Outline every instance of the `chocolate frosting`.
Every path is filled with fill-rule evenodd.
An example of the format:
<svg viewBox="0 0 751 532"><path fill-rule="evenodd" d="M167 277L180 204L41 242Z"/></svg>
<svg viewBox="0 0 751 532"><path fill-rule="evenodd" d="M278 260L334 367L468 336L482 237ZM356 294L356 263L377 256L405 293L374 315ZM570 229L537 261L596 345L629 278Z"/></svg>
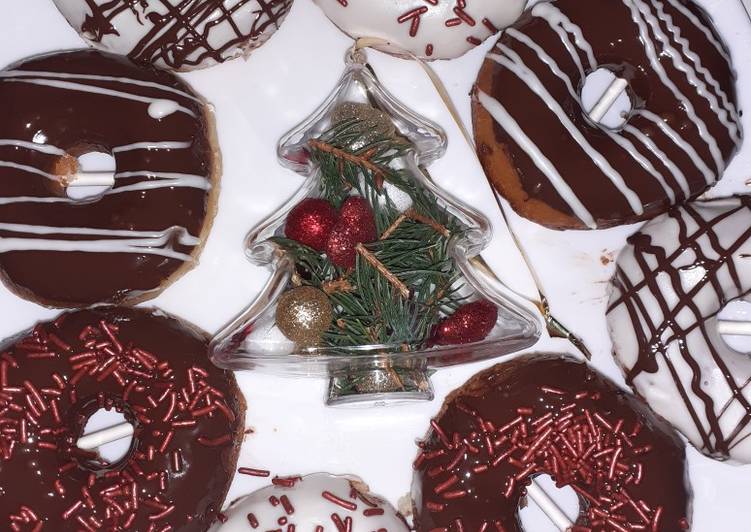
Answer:
<svg viewBox="0 0 751 532"><path fill-rule="evenodd" d="M4 343L0 363L0 510L0 527L8 531L15 522L25 530L158 530L205 531L216 517L232 479L244 425L244 403L232 374L212 366L207 357L207 335L161 312L140 309L100 308L68 313ZM117 409L136 429L129 453L116 464L101 463L93 453L86 453L75 446L89 416L101 408Z"/></svg>
<svg viewBox="0 0 751 532"><path fill-rule="evenodd" d="M54 306L82 306L97 302L132 302L152 296L192 265L210 226L217 190L214 182L218 157L214 156L205 105L188 86L171 74L148 67L141 67L124 58L90 49L39 56L12 66L0 73L0 270L7 284L22 296ZM116 185L102 196L87 201L68 199L64 186L65 175L76 170L76 161L72 158L93 150L113 154L116 165Z"/></svg>
<svg viewBox="0 0 751 532"><path fill-rule="evenodd" d="M501 38L484 62L472 99L478 152L491 181L506 195L513 195L512 206L541 223L573 228L604 227L651 218L672 206L702 193L719 179L741 144L742 136L733 70L729 53L706 12L689 0L668 0L657 3L640 0L611 0L583 3L579 0L557 0L534 5ZM633 108L624 127L613 130L592 122L582 105L580 93L588 74L602 67L627 81ZM569 220L554 223L534 214L542 211L523 207L538 202ZM499 169L498 158L507 159L514 177Z"/></svg>
<svg viewBox="0 0 751 532"><path fill-rule="evenodd" d="M517 512L529 478L548 473L560 485L571 485L580 496L580 514L576 524L592 531L630 530L628 524L645 525L647 529L673 531L689 529L691 512L691 492L687 476L684 445L671 428L636 398L622 391L586 364L563 355L531 355L500 364L478 374L448 398L424 440L415 465L413 492L416 531L445 530L486 530L510 532L523 530Z"/></svg>

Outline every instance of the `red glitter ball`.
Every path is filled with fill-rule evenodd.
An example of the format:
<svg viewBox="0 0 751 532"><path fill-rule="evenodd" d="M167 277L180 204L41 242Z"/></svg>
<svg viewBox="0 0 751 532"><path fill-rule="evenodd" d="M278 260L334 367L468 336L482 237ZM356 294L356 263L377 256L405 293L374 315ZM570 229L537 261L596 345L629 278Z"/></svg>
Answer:
<svg viewBox="0 0 751 532"><path fill-rule="evenodd" d="M351 233L349 227L337 224L331 232L326 245L326 253L331 261L335 265L346 269L353 268L355 265L357 252L355 248L358 242Z"/></svg>
<svg viewBox="0 0 751 532"><path fill-rule="evenodd" d="M497 322L498 310L496 306L488 301L483 300L463 305L452 315L442 319L435 328L433 342L437 345L450 345L471 343L485 339Z"/></svg>
<svg viewBox="0 0 751 532"><path fill-rule="evenodd" d="M323 251L326 247L327 240L338 218L336 211L330 203L322 199L309 198L302 201L291 210L287 218L285 229L285 236L319 251Z"/></svg>
<svg viewBox="0 0 751 532"><path fill-rule="evenodd" d="M340 219L338 225L343 225L347 227L352 238L357 242L367 243L374 241L378 238L373 211L365 198L353 196L347 199L342 205L340 212Z"/></svg>
<svg viewBox="0 0 751 532"><path fill-rule="evenodd" d="M342 268L354 268L357 253L355 248L358 243L368 243L377 239L377 232L373 213L369 204L363 197L349 197L341 207L339 220L335 225L329 236L326 246L326 252L330 260L336 265Z"/></svg>

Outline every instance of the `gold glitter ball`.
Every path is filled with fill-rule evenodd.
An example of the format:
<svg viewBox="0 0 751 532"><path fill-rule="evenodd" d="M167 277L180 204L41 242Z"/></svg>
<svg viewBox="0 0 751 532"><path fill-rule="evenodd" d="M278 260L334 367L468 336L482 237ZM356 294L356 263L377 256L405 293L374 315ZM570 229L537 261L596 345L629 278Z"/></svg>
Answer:
<svg viewBox="0 0 751 532"><path fill-rule="evenodd" d="M333 319L333 310L330 302L326 294L320 290L309 286L302 286L287 291L280 297L276 312L276 324L285 336L296 343L303 345L314 345L318 343L322 334L329 328Z"/></svg>
<svg viewBox="0 0 751 532"><path fill-rule="evenodd" d="M353 120L359 120L355 131L360 133L360 137L350 145L350 149L357 150L373 142L385 137L389 138L394 136L396 131L394 124L388 115L382 111L373 107L367 103L345 102L334 109L331 116L331 120L333 125Z"/></svg>

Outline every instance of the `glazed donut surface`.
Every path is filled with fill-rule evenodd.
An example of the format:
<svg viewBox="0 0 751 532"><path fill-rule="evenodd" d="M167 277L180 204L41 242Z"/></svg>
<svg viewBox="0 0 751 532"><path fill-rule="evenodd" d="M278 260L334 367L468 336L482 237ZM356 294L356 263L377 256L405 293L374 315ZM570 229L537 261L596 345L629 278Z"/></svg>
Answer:
<svg viewBox="0 0 751 532"><path fill-rule="evenodd" d="M91 50L84 50L33 57L0 72L0 273L8 286L21 296L51 306L81 306L101 302L136 302L152 297L194 265L213 220L218 188L219 155L214 148L213 122L203 101L185 84L169 73L136 65L126 58ZM66 195L65 181L78 167L76 157L92 151L111 153L115 162L115 185L100 196L84 200L71 199Z"/></svg>
<svg viewBox="0 0 751 532"><path fill-rule="evenodd" d="M485 60L473 96L474 127L479 157L492 184L522 216L552 228L601 228L648 219L666 211L670 207L700 194L719 179L740 147L743 135L736 96L735 77L729 53L708 15L692 1L604 0L583 5L580 0L557 0L535 4L504 34ZM627 91L633 106L623 127L613 129L591 121L579 95L588 75L602 67L628 82Z"/></svg>
<svg viewBox="0 0 751 532"><path fill-rule="evenodd" d="M223 523L214 527L212 532L237 532L255 530L261 531L282 529L292 532L296 530L316 531L325 530L347 530L351 532L408 532L409 529L404 520L388 502L368 492L367 488L358 478L317 473L300 477L274 478L272 484L234 502L228 509Z"/></svg>
<svg viewBox="0 0 751 532"><path fill-rule="evenodd" d="M4 343L0 357L0 486L0 528L12 531L14 522L23 525L22 530L158 530L205 531L216 517L232 479L244 427L244 403L231 372L216 369L207 359L207 335L161 312L138 309L99 308L68 313ZM119 410L136 429L129 452L117 463L102 462L95 453L82 451L76 445L88 418L99 409Z"/></svg>
<svg viewBox="0 0 751 532"><path fill-rule="evenodd" d="M400 55L406 51L424 59L451 59L462 55L513 22L523 10L524 0L417 0L314 0L334 24L353 38L374 37L393 43L395 47L385 47L384 51Z"/></svg>
<svg viewBox="0 0 751 532"><path fill-rule="evenodd" d="M415 529L419 532L435 530L498 530L514 532L523 530L517 511L529 480L540 474L549 474L559 486L570 485L579 496L580 512L574 529L598 532L629 530L679 531L689 529L691 517L691 491L688 482L683 443L667 423L656 417L642 402L624 392L584 363L563 355L528 355L493 367L474 376L465 385L449 395L421 446L415 465L413 488Z"/></svg>
<svg viewBox="0 0 751 532"><path fill-rule="evenodd" d="M751 267L747 258L751 253L751 197L740 197L688 203L652 221L631 238L617 260L607 316L617 362L622 367L628 383L647 401L650 406L678 429L702 452L713 457L751 464L751 360L746 353L737 352L726 343L718 331L718 313L732 300L746 298L751 288Z"/></svg>
<svg viewBox="0 0 751 532"><path fill-rule="evenodd" d="M55 0L55 4L71 25L90 44L102 50L128 56L135 61L155 64L160 67L176 70L190 70L211 66L246 54L251 50L260 46L278 29L292 5L291 0Z"/></svg>

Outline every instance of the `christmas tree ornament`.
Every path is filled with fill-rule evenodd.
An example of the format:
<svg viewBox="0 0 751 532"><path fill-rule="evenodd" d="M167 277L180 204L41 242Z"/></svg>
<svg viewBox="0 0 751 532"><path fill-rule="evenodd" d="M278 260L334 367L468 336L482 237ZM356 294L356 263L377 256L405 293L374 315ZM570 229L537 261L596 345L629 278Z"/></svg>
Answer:
<svg viewBox="0 0 751 532"><path fill-rule="evenodd" d="M481 341L486 338L496 324L498 316L498 308L490 302L484 300L466 304L460 307L451 315L440 321L435 330L433 340L436 345L464 344Z"/></svg>
<svg viewBox="0 0 751 532"><path fill-rule="evenodd" d="M247 234L246 253L252 262L270 267L273 272L264 290L246 310L216 336L211 349L212 361L223 367L329 378L327 404L380 403L433 398L429 375L434 369L508 354L534 344L540 333L540 324L528 310L518 305L512 292L477 266L475 259L491 240L489 221L436 186L425 169L446 151L446 134L435 124L414 114L385 90L358 50L348 53L346 71L335 91L314 114L281 139L278 150L281 164L306 178L295 197ZM270 323L297 345L290 352L289 343L270 341ZM301 308L308 309L316 301L315 327L301 321Z"/></svg>
<svg viewBox="0 0 751 532"><path fill-rule="evenodd" d="M280 297L276 312L276 324L283 334L289 339L301 345L313 345L318 343L322 334L330 327L333 317L333 311L327 295L320 290L309 286L301 286L287 291Z"/></svg>
<svg viewBox="0 0 751 532"><path fill-rule="evenodd" d="M289 238L319 251L324 250L330 233L337 221L338 217L337 213L333 206L324 199L308 198L296 205L290 212L285 225L285 235Z"/></svg>

